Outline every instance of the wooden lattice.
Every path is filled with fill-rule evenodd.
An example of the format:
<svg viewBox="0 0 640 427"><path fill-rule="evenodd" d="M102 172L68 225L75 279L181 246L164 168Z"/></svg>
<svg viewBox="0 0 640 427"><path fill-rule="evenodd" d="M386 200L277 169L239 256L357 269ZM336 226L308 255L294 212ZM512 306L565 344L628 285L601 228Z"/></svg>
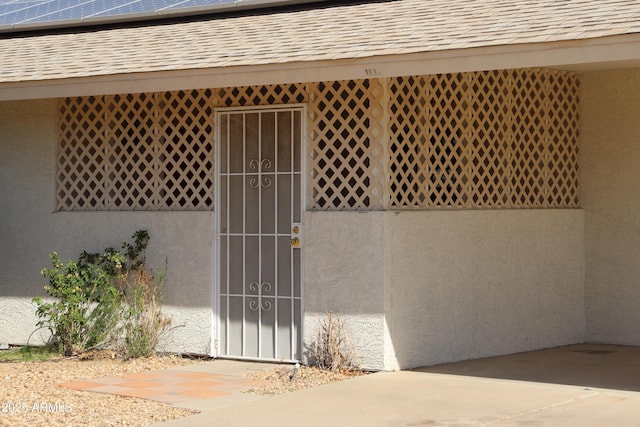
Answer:
<svg viewBox="0 0 640 427"><path fill-rule="evenodd" d="M58 105L59 120L59 131L57 157L56 192L57 208L61 210L84 209L104 209L106 205L106 171L105 167L108 145L105 136L105 105L103 97L79 97L63 99Z"/></svg>
<svg viewBox="0 0 640 427"><path fill-rule="evenodd" d="M303 103L307 102L307 93L304 85L300 84L278 84L276 85L269 85L219 88L215 91L217 98L215 101L216 107L264 106L279 104L290 104Z"/></svg>
<svg viewBox="0 0 640 427"><path fill-rule="evenodd" d="M484 72L402 77L385 80L358 80L223 88L142 94L68 98L60 101L56 199L58 210L128 210L213 209L214 107L255 106L304 103L308 104L309 208L323 210L364 210L406 207L416 208L553 207L578 207L578 134L579 130L578 79L573 73L547 70L501 70Z"/></svg>
<svg viewBox="0 0 640 427"><path fill-rule="evenodd" d="M323 82L309 85L309 119L311 154L311 204L314 209L337 209L341 210L374 209L382 208L382 195L384 182L382 162L383 151L383 89L377 80Z"/></svg>
<svg viewBox="0 0 640 427"><path fill-rule="evenodd" d="M390 206L427 208L448 207L476 208L489 207L578 207L577 157L579 124L578 81L575 75L567 72L543 70L500 70L483 72L395 78L389 82L390 182L389 180Z"/></svg>
<svg viewBox="0 0 640 427"><path fill-rule="evenodd" d="M180 91L163 93L117 95L100 97L69 98L61 100L59 106L60 129L57 160L57 209L62 210L169 210L173 209L200 210L213 209L213 128L211 119L213 108L210 91Z"/></svg>
<svg viewBox="0 0 640 427"><path fill-rule="evenodd" d="M158 162L159 204L164 207L186 209L212 208L214 203L213 193L214 183L214 141L212 92L208 90L193 90L189 91L166 92L159 96L158 104L160 147Z"/></svg>
<svg viewBox="0 0 640 427"><path fill-rule="evenodd" d="M158 93L127 94L110 96L69 98L61 100L59 106L59 125L57 191L57 206L59 210L172 210L200 210L213 208L214 168L214 145L213 111L215 107L250 106L307 102L306 86L292 84L195 90Z"/></svg>
<svg viewBox="0 0 640 427"><path fill-rule="evenodd" d="M152 209L157 201L157 138L155 110L155 101L153 95L137 94L107 96L107 123L109 147L107 169L108 207L115 209L124 209L134 206L140 209Z"/></svg>

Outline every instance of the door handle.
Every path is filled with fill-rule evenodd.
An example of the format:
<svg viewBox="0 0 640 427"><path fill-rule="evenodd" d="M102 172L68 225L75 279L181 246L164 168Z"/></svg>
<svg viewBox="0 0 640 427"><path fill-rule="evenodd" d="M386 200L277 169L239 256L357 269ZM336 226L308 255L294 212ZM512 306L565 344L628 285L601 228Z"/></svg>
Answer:
<svg viewBox="0 0 640 427"><path fill-rule="evenodd" d="M302 225L299 223L293 223L291 227L290 244L292 248L301 248L302 246L303 236L303 232Z"/></svg>

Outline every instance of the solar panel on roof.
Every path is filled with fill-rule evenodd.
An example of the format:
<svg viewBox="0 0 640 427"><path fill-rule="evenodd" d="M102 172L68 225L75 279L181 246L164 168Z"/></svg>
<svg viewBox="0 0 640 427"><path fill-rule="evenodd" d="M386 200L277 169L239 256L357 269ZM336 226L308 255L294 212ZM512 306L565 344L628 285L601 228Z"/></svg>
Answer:
<svg viewBox="0 0 640 427"><path fill-rule="evenodd" d="M204 6L208 4L207 0L188 0L178 4L170 6L169 8L174 9L172 8L193 7L197 7Z"/></svg>
<svg viewBox="0 0 640 427"><path fill-rule="evenodd" d="M238 9L255 8L278 5L308 3L321 0L0 0L0 32L22 31L27 30L77 26L150 19L164 17L199 14Z"/></svg>
<svg viewBox="0 0 640 427"><path fill-rule="evenodd" d="M105 9L89 17L113 16L120 14L134 14L143 13L151 8L155 11L159 11L164 10L170 7L177 7L179 8L182 2L176 3L177 0L138 0L134 1L130 1L125 4L115 6L111 8ZM227 3L235 3L227 0L210 0L206 3L210 5L215 5Z"/></svg>

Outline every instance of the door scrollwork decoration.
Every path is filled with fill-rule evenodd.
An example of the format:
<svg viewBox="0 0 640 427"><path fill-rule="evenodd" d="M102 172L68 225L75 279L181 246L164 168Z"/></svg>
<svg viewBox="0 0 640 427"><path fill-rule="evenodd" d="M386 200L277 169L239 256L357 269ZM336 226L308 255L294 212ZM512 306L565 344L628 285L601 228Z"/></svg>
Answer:
<svg viewBox="0 0 640 427"><path fill-rule="evenodd" d="M252 170L257 171L259 177L253 177L249 180L249 184L253 189L260 187L269 188L272 183L272 179L268 177L262 177L261 175L265 169L269 169L272 164L270 160L265 158L260 161L256 159L252 159L249 163L249 168Z"/></svg>
<svg viewBox="0 0 640 427"><path fill-rule="evenodd" d="M269 301L263 298L262 294L270 292L273 286L268 282L264 282L260 284L254 281L249 284L249 290L256 293L257 300L253 300L249 301L249 308L253 311L257 311L259 308L263 311L269 311L272 307L272 303Z"/></svg>

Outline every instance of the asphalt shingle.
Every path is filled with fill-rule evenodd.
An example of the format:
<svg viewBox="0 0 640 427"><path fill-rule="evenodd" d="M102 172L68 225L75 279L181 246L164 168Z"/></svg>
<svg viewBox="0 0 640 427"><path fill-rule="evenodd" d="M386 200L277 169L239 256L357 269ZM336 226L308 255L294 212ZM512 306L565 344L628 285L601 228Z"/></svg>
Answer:
<svg viewBox="0 0 640 427"><path fill-rule="evenodd" d="M0 38L2 57L0 69L0 83L20 82L128 73L285 63L289 62L356 58L480 47L585 39L636 33L640 31L640 3L636 0L533 0L525 2L521 0L396 0L355 4L321 5L298 10L216 17L187 22L94 30L78 29L77 33L56 33L19 37L6 34Z"/></svg>

